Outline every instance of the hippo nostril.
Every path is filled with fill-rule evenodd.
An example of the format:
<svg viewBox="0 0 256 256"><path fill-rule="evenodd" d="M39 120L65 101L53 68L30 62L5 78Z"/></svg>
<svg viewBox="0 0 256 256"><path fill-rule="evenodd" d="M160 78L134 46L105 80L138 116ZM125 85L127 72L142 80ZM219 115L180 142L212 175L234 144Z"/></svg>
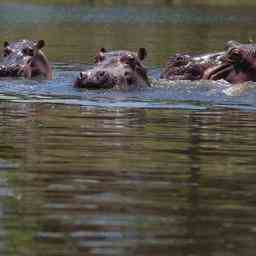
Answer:
<svg viewBox="0 0 256 256"><path fill-rule="evenodd" d="M180 56L179 55L176 59L176 61L184 61L184 57Z"/></svg>
<svg viewBox="0 0 256 256"><path fill-rule="evenodd" d="M99 77L103 77L106 73L104 71L100 71L102 72L99 72L98 76L99 74Z"/></svg>
<svg viewBox="0 0 256 256"><path fill-rule="evenodd" d="M80 80L86 80L88 78L87 74L85 74L82 72L80 72L79 77Z"/></svg>
<svg viewBox="0 0 256 256"><path fill-rule="evenodd" d="M101 71L97 72L96 78L98 79L96 80L100 80L100 81L108 78L108 73L105 71Z"/></svg>

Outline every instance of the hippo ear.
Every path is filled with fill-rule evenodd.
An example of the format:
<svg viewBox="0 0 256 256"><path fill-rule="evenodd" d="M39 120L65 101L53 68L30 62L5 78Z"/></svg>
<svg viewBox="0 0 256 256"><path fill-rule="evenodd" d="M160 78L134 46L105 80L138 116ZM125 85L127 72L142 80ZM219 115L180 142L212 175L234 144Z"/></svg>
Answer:
<svg viewBox="0 0 256 256"><path fill-rule="evenodd" d="M97 54L95 58L95 62L96 64L103 61L105 58L104 54L107 52L105 48L101 48Z"/></svg>
<svg viewBox="0 0 256 256"><path fill-rule="evenodd" d="M37 50L38 49L42 49L45 45L45 41L43 40L39 40L36 45Z"/></svg>
<svg viewBox="0 0 256 256"><path fill-rule="evenodd" d="M142 61L146 58L147 54L147 52L145 48L140 48L138 51L137 55L140 60Z"/></svg>
<svg viewBox="0 0 256 256"><path fill-rule="evenodd" d="M7 41L5 41L4 44L4 48L8 47L9 46L9 42Z"/></svg>
<svg viewBox="0 0 256 256"><path fill-rule="evenodd" d="M101 54L102 53L106 53L107 51L104 47L100 49Z"/></svg>
<svg viewBox="0 0 256 256"><path fill-rule="evenodd" d="M3 56L3 57L7 57L8 55L12 53L12 51L10 47L9 48L9 44L6 40L4 43Z"/></svg>

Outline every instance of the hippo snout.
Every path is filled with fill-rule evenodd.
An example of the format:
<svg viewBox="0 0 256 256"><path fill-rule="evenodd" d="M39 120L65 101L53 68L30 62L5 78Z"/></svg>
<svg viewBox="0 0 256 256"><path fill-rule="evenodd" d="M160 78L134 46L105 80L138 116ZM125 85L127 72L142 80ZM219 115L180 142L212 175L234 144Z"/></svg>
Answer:
<svg viewBox="0 0 256 256"><path fill-rule="evenodd" d="M101 70L94 73L90 72L81 72L79 76L76 80L74 85L77 87L79 87L89 89L96 89L107 88L111 88L114 86L112 77L111 76L107 71Z"/></svg>

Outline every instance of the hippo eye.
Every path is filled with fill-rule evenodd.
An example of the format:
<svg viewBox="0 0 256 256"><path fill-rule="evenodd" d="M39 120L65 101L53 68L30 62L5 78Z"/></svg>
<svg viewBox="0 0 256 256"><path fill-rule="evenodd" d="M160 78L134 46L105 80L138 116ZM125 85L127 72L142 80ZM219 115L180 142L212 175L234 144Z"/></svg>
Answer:
<svg viewBox="0 0 256 256"><path fill-rule="evenodd" d="M135 57L131 55L123 55L122 57L121 55L120 62L128 64L132 64L135 63Z"/></svg>
<svg viewBox="0 0 256 256"><path fill-rule="evenodd" d="M129 64L135 64L136 60L134 56L129 56Z"/></svg>
<svg viewBox="0 0 256 256"><path fill-rule="evenodd" d="M34 54L34 52L32 48L27 48L29 47L25 48L22 50L22 53L27 56L33 56Z"/></svg>
<svg viewBox="0 0 256 256"><path fill-rule="evenodd" d="M133 56L127 56L127 58L125 62L123 62L131 67L131 69L133 69L134 70L138 64L135 57Z"/></svg>
<svg viewBox="0 0 256 256"><path fill-rule="evenodd" d="M239 60L241 57L241 51L237 48L235 48L231 50L229 54L229 57L234 60Z"/></svg>
<svg viewBox="0 0 256 256"><path fill-rule="evenodd" d="M98 54L95 58L95 62L96 64L105 60L105 56L102 54Z"/></svg>

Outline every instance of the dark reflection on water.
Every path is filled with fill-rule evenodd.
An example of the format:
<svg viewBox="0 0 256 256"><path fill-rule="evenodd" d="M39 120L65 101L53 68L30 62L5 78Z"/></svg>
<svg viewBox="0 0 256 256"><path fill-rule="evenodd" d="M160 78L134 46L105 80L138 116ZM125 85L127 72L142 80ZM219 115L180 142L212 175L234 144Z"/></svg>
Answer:
<svg viewBox="0 0 256 256"><path fill-rule="evenodd" d="M0 158L6 160L5 164L0 161L1 171L0 181L5 186L1 186L0 223L0 234L3 238L0 247L3 255L194 255L254 255L256 234L255 209L255 191L256 113L240 112L239 110L217 109L202 112L192 111L128 109L106 109L71 107L63 105L1 103L0 130Z"/></svg>

